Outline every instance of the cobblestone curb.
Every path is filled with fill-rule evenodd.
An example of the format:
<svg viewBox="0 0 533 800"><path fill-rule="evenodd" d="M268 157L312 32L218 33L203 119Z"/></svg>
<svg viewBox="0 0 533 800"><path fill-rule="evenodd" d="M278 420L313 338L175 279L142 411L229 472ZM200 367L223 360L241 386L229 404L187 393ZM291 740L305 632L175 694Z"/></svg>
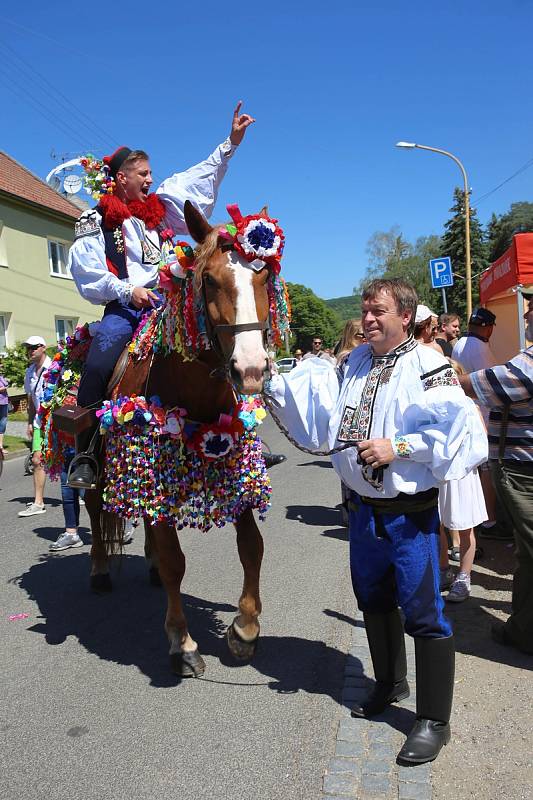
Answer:
<svg viewBox="0 0 533 800"><path fill-rule="evenodd" d="M337 733L335 754L330 760L323 779L323 800L345 800L350 797L362 800L432 800L430 763L414 767L403 767L396 764L396 756L413 724L416 703L415 686L414 643L412 637L406 636L408 678L411 690L410 697L386 710L382 715L371 720L351 718L350 711L352 704L365 696L372 684L372 668L362 616L358 611L354 628L350 653L346 656L341 718Z"/></svg>

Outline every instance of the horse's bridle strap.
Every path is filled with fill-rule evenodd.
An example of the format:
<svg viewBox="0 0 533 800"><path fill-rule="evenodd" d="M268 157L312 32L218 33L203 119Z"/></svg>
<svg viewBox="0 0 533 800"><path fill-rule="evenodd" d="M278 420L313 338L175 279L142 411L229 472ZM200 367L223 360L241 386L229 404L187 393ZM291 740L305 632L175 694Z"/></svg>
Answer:
<svg viewBox="0 0 533 800"><path fill-rule="evenodd" d="M233 335L244 331L261 330L269 330L269 321L266 320L262 322L255 322L236 324L221 324L213 326L213 331L215 334L220 331L228 333Z"/></svg>

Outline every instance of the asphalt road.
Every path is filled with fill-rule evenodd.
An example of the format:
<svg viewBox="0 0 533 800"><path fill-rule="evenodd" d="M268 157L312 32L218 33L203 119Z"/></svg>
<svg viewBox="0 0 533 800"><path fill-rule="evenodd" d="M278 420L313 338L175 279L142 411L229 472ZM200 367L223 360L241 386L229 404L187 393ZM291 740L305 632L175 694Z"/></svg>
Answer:
<svg viewBox="0 0 533 800"><path fill-rule="evenodd" d="M233 527L204 534L186 530L180 537L187 559L184 596L190 627L208 667L204 679L179 681L169 671L164 628L165 593L148 585L140 532L114 571L115 592L107 596L93 596L88 591L89 546L49 556L48 546L64 528L58 484L46 484L47 514L20 520L16 514L32 496L32 478L22 476L22 459L6 462L0 482L1 613L1 647L2 701L0 705L2 797L46 800L147 799L176 796L182 800L278 800L314 800L322 795L322 775L335 747L335 734L339 719L345 652L349 646L354 608L347 567L347 537L336 508L340 487L328 460L305 456L285 442L269 420L261 429L273 451L286 453L289 461L272 469L273 506L262 528L266 546L262 580L262 639L252 664L237 667L228 655L222 633L234 615L242 581ZM85 543L89 543L87 526L80 531ZM11 620L9 616L26 613L28 618ZM89 522L82 509L82 526Z"/></svg>

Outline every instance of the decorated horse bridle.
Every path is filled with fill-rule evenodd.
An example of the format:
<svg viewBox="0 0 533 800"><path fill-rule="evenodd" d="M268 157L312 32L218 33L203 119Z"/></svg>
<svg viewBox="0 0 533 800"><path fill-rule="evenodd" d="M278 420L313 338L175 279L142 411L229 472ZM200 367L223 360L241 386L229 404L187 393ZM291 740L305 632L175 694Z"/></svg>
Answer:
<svg viewBox="0 0 533 800"><path fill-rule="evenodd" d="M265 268L272 269L277 276L280 270L280 264L284 243L284 235L276 220L263 215L251 215L243 217L237 205L228 205L227 209L233 222L219 230L219 236L225 240L221 246L222 252L235 251L248 262L253 270L258 272ZM233 355L234 347L229 354L225 353L219 337L219 333L226 333L232 336L245 331L263 331L263 345L267 344L272 325L271 314L268 320L256 322L212 325L208 312L205 281L202 281L202 298L206 332L211 348L221 359L223 363L221 370L228 376Z"/></svg>

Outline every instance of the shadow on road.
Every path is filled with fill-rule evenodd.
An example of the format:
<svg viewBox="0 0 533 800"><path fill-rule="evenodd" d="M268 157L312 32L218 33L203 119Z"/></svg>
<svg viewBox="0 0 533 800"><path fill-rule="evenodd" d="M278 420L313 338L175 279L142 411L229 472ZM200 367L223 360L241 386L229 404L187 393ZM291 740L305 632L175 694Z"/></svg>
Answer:
<svg viewBox="0 0 533 800"><path fill-rule="evenodd" d="M342 519L340 511L336 508L331 508L315 505L290 505L286 507L286 518L292 520L296 520L307 525L317 526L325 528L334 526L341 527L341 523Z"/></svg>
<svg viewBox="0 0 533 800"><path fill-rule="evenodd" d="M42 635L50 646L59 646L70 636L74 636L85 649L105 661L135 666L148 677L153 687L169 687L181 683L169 670L168 646L163 626L166 607L166 592L149 585L145 560L139 555L125 555L113 571L114 589L112 593L98 596L90 593L88 585L90 566L89 553L73 553L65 557L44 557L19 578L13 579L38 606L42 620L29 628L31 632ZM280 693L293 693L303 691L328 695L340 703L346 654L319 641L287 636L263 636L251 666L259 673L267 677L266 686ZM233 605L184 594L182 598L192 636L196 638L201 654L217 658L230 669L227 683L239 683L237 664L229 654L224 637L226 625L218 613L237 611Z"/></svg>
<svg viewBox="0 0 533 800"><path fill-rule="evenodd" d="M333 466L330 460L325 458L325 459L303 462L295 466L302 467L306 467L315 466L323 468L328 468L333 469Z"/></svg>

